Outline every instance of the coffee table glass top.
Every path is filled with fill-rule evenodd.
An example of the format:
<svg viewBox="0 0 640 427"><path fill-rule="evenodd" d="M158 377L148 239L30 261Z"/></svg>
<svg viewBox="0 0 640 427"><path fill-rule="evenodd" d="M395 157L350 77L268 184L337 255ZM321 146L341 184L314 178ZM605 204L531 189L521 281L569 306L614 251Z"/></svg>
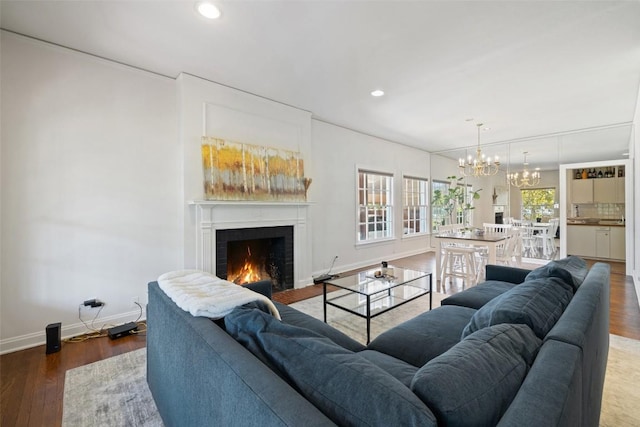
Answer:
<svg viewBox="0 0 640 427"><path fill-rule="evenodd" d="M344 289L364 295L371 295L391 289L428 276L430 274L424 272L402 268L394 267L391 275L380 277L375 277L375 273L381 269L374 269L327 281L326 283Z"/></svg>
<svg viewBox="0 0 640 427"><path fill-rule="evenodd" d="M370 319L429 293L429 309L432 309L432 286L431 273L427 273L403 268L391 267L387 276L376 277L376 273L380 274L380 269L374 269L323 282L324 321L327 322L327 305L332 306L356 315L366 319L367 344L370 340ZM327 288L332 286L340 289L328 294Z"/></svg>

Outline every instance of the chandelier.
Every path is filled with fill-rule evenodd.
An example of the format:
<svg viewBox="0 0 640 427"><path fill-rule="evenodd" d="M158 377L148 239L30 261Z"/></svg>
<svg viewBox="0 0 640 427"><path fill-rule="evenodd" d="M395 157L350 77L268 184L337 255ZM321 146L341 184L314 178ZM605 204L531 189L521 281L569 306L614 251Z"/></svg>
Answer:
<svg viewBox="0 0 640 427"><path fill-rule="evenodd" d="M537 171L530 173L527 168L528 164L526 159L528 152L523 152L524 158L523 169L521 173L516 172L508 174L507 176L510 184L515 186L519 188L522 187L531 187L537 185L540 181L540 173Z"/></svg>
<svg viewBox="0 0 640 427"><path fill-rule="evenodd" d="M478 132L478 141L475 159L470 154L467 159L461 158L459 160L459 167L460 173L464 176L471 176L476 177L497 175L500 163L497 155L493 161L492 161L491 157L485 157L480 148L480 129L483 123L477 124Z"/></svg>

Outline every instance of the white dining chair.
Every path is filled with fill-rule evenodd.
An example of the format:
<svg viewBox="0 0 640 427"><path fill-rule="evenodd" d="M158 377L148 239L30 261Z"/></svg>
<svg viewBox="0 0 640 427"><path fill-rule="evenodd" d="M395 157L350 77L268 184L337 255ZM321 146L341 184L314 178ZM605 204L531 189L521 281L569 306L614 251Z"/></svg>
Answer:
<svg viewBox="0 0 640 427"><path fill-rule="evenodd" d="M538 241L539 244L542 248L544 258L550 258L554 256L556 251L555 242L555 235L557 231L560 219L556 218L551 219L546 227L537 229L539 230L535 237Z"/></svg>
<svg viewBox="0 0 640 427"><path fill-rule="evenodd" d="M463 289L467 286L471 286L476 283L477 271L477 266L475 260L476 248L470 245L451 243L451 244L441 244L441 276L440 278L443 290L446 286L447 279L452 280L458 278L462 279L463 283ZM464 229L464 225L460 224L452 224L438 227L439 234L453 234L459 232Z"/></svg>
<svg viewBox="0 0 640 427"><path fill-rule="evenodd" d="M520 237L522 244L522 255L526 257L533 258L537 258L537 240L534 232L536 228L532 224L531 222L524 222L518 227L520 230Z"/></svg>
<svg viewBox="0 0 640 427"><path fill-rule="evenodd" d="M520 238L521 229L513 227L506 227L504 232L507 236L503 243L496 246L496 264L512 266L520 266L518 259L518 251L522 244ZM479 283L484 280L484 274L486 266L488 262L488 248L478 248L476 264L477 264L477 271L476 282Z"/></svg>
<svg viewBox="0 0 640 427"><path fill-rule="evenodd" d="M483 226L485 233L505 233L509 230L513 228L515 226L512 224L503 224L487 223L483 223Z"/></svg>
<svg viewBox="0 0 640 427"><path fill-rule="evenodd" d="M511 228L507 230L507 236L504 245L499 246L496 255L496 263L511 266L519 266L517 261L518 253L518 247L521 246L521 228Z"/></svg>

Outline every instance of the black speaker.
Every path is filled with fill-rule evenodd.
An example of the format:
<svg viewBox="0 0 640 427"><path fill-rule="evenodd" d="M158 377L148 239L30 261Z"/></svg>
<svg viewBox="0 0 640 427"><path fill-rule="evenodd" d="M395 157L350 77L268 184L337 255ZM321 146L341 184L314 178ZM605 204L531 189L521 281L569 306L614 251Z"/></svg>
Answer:
<svg viewBox="0 0 640 427"><path fill-rule="evenodd" d="M54 353L60 351L61 347L61 323L53 323L46 326L46 354Z"/></svg>

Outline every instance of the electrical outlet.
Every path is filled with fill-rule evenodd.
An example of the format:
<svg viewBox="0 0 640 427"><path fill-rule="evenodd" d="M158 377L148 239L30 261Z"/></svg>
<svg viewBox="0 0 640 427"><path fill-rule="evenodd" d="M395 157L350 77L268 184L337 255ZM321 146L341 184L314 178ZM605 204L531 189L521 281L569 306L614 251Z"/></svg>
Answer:
<svg viewBox="0 0 640 427"><path fill-rule="evenodd" d="M104 302L94 298L94 299L86 300L83 302L83 306L92 308L101 307L104 305Z"/></svg>

